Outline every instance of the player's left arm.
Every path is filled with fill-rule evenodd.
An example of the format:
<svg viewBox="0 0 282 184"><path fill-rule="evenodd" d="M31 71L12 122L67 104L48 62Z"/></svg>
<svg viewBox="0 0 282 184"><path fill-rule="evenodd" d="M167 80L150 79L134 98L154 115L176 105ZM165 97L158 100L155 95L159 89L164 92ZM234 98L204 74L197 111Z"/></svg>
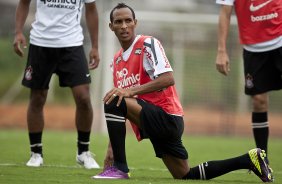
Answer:
<svg viewBox="0 0 282 184"><path fill-rule="evenodd" d="M216 69L221 73L224 75L228 75L228 74L230 70L229 61L229 57L227 51L227 40L230 23L231 15L233 6L229 5L221 5L220 14L219 13L218 32L218 46L216 60Z"/></svg>
<svg viewBox="0 0 282 184"><path fill-rule="evenodd" d="M117 96L119 96L119 99L117 103L117 106L119 106L121 102L123 97L133 97L136 95L144 94L162 90L166 88L175 84L174 78L172 72L167 72L160 74L157 78L145 84L126 89L118 88L114 88L107 92L104 98L103 99L104 103L108 104Z"/></svg>
<svg viewBox="0 0 282 184"><path fill-rule="evenodd" d="M98 32L99 28L98 25L99 21L98 18L98 14L96 4L95 2L90 2L92 3L85 3L85 12L86 22L88 30L90 36L91 42L92 47L89 54L89 69L94 69L98 67L100 60L98 48Z"/></svg>

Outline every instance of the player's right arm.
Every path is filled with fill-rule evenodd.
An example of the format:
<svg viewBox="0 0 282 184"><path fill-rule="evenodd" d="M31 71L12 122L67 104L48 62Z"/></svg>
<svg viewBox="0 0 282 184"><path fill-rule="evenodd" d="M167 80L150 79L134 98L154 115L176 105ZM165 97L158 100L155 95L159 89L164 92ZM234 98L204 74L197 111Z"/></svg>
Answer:
<svg viewBox="0 0 282 184"><path fill-rule="evenodd" d="M100 60L98 49L98 34L99 28L98 30L99 23L99 19L96 4L97 3L94 2L90 3L86 3L85 6L86 10L85 12L86 22L90 36L91 43L92 47L89 54L89 69L94 69L98 67Z"/></svg>
<svg viewBox="0 0 282 184"><path fill-rule="evenodd" d="M229 57L227 51L227 45L226 47L227 41L228 33L230 25L230 21L232 12L232 7L234 6L226 5L221 5L220 14L219 14L218 33L218 47L216 61L216 67L218 71L224 75L227 75L230 70L229 65Z"/></svg>
<svg viewBox="0 0 282 184"><path fill-rule="evenodd" d="M26 39L23 33L23 28L28 15L29 9L30 4L31 0L20 0L16 10L15 27L15 35L13 45L15 53L23 58L24 52L21 47L26 48L27 46Z"/></svg>

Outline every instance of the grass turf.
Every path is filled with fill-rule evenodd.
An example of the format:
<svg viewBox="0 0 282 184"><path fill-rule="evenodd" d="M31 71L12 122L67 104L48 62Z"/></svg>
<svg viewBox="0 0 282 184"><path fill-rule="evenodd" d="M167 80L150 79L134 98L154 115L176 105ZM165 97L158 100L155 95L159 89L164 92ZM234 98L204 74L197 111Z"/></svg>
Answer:
<svg viewBox="0 0 282 184"><path fill-rule="evenodd" d="M189 181L173 180L171 176L161 161L155 157L153 149L148 139L138 144L133 135L128 134L126 142L127 150L127 158L131 171L131 180L96 180L90 179L91 176L99 173L102 169L91 170L87 170L75 163L76 147L76 132L63 132L46 130L43 135L44 157L44 166L39 168L29 168L24 165L29 158L29 149L27 132L23 130L0 130L0 142L1 146L0 157L0 183L7 184L27 183L30 184L60 183L79 184L95 183L112 184L128 183L133 184L154 184L187 183L193 184L200 183L216 184L225 183L231 184L236 183L260 183L260 180L253 174L249 175L246 170L239 170L217 178L207 181ZM254 147L253 139L244 137L230 137L188 136L184 136L183 141L189 153L189 162L190 166L194 166L205 161L223 159L239 155L245 153ZM271 167L274 169L275 183L282 183L282 167L280 159L282 152L281 139L270 138L269 146ZM108 139L107 135L97 134L91 135L91 151L95 153L97 162L102 165L107 146Z"/></svg>

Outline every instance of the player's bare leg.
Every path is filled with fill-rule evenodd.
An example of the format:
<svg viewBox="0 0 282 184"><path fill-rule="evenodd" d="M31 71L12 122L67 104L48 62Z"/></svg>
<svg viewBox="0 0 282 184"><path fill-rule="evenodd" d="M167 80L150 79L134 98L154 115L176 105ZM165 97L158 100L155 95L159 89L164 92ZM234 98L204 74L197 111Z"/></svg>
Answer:
<svg viewBox="0 0 282 184"><path fill-rule="evenodd" d="M31 90L29 106L28 107L27 115L27 119L29 135L31 153L31 157L29 161L28 161L26 165L29 166L34 167L38 167L43 164L42 143L42 134L44 126L44 119L43 108L45 104L47 96L48 91L46 90Z"/></svg>
<svg viewBox="0 0 282 184"><path fill-rule="evenodd" d="M90 85L86 84L84 85L80 85L72 88L72 92L75 100L76 108L75 121L78 135L77 142L78 149L78 153L76 157L77 162L82 165L87 169L99 168L99 166L95 160L94 159L92 154L89 150L90 138L91 129L93 118L93 111L90 96L89 86Z"/></svg>
<svg viewBox="0 0 282 184"><path fill-rule="evenodd" d="M132 98L125 98L126 105L127 107L127 111L126 118L130 120L130 121L135 123L139 128L140 126L140 113L142 109L141 105L138 104L136 99Z"/></svg>
<svg viewBox="0 0 282 184"><path fill-rule="evenodd" d="M268 110L268 94L266 93L262 93L264 94L260 94L252 96L253 110L255 112L264 112Z"/></svg>
<svg viewBox="0 0 282 184"><path fill-rule="evenodd" d="M187 160L185 160L171 156L172 155L164 155L162 159L164 163L170 172L174 179L181 179L189 172L190 168L189 168Z"/></svg>
<svg viewBox="0 0 282 184"><path fill-rule="evenodd" d="M90 96L89 85L78 85L80 86L73 87L72 90L73 95L75 100L76 108L75 121L77 130L87 132L89 132L91 129L93 117L93 111Z"/></svg>
<svg viewBox="0 0 282 184"><path fill-rule="evenodd" d="M48 91L46 90L31 90L29 106L28 107L27 116L28 130L33 133L36 132L42 132L44 127L44 121L43 108L45 104L47 96Z"/></svg>

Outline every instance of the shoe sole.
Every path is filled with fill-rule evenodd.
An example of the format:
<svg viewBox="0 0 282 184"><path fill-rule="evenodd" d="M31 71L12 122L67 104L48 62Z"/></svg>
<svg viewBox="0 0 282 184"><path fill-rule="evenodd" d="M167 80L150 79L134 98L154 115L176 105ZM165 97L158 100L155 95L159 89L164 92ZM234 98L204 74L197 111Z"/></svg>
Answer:
<svg viewBox="0 0 282 184"><path fill-rule="evenodd" d="M95 179L113 179L111 180L118 179L128 179L130 178L125 178L111 177L98 176L94 176L90 178Z"/></svg>
<svg viewBox="0 0 282 184"><path fill-rule="evenodd" d="M83 164L85 163L83 162L78 159L76 159L77 163L87 169L100 169L100 167L97 163L97 166L91 167L87 167Z"/></svg>
<svg viewBox="0 0 282 184"><path fill-rule="evenodd" d="M39 167L43 165L43 163L43 162L39 164L41 165L32 165L26 164L26 166L31 167Z"/></svg>

